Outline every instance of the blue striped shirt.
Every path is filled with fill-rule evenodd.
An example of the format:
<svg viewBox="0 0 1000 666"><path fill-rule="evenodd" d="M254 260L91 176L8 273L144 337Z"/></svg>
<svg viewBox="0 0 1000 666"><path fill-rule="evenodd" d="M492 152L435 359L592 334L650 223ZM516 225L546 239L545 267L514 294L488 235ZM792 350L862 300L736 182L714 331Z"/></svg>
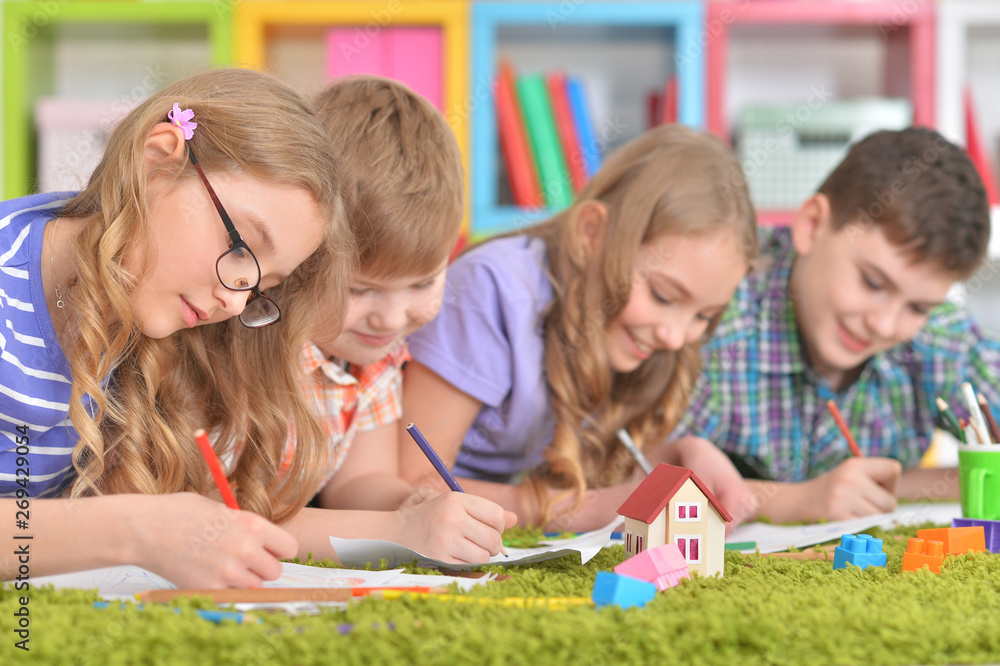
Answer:
<svg viewBox="0 0 1000 666"><path fill-rule="evenodd" d="M18 488L27 488L30 497L54 496L62 493L74 477L71 456L78 437L68 418L71 385L69 364L59 344L46 304L42 283L43 258L42 251L45 227L72 194L48 193L0 203L0 496L13 496Z"/></svg>

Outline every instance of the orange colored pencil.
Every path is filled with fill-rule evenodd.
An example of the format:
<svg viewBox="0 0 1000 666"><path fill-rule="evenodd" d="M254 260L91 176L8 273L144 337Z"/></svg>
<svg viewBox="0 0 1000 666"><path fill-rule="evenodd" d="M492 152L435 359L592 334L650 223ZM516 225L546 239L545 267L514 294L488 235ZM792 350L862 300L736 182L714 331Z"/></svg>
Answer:
<svg viewBox="0 0 1000 666"><path fill-rule="evenodd" d="M229 508L237 510L240 509L235 496L221 465L220 462L204 429L199 429L194 434L196 440L223 499L225 503Z"/></svg>
<svg viewBox="0 0 1000 666"><path fill-rule="evenodd" d="M826 407L834 419L846 440L853 455L857 457L864 457L856 441L850 431L846 422L842 416L833 399L826 401Z"/></svg>

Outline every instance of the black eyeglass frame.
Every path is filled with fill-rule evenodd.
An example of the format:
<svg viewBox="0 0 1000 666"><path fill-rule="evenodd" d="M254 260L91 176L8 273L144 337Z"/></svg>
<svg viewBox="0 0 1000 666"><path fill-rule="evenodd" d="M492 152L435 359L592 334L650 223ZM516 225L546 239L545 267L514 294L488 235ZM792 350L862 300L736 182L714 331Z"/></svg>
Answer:
<svg viewBox="0 0 1000 666"><path fill-rule="evenodd" d="M193 151L188 145L188 154L209 194L230 238L230 246L228 250L218 257L216 264L216 273L221 284L226 288L232 291L250 291L250 296L245 304L247 308L255 299L262 299L271 305L278 314L274 319L258 324L247 323L242 316L246 310L239 317L241 324L248 328L262 328L278 322L281 318L281 311L279 306L271 299L260 292L258 288L261 280L261 270L256 256L242 238L210 183ZM253 260L257 269L257 282L244 288L233 287L225 283L221 276L219 265L225 256L239 249L244 249Z"/></svg>

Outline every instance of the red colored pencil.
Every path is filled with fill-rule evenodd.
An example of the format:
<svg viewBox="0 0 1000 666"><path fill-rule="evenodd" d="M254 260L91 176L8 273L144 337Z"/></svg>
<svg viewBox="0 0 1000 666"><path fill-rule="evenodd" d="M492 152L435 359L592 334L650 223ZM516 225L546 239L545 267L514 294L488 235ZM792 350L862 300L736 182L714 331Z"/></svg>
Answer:
<svg viewBox="0 0 1000 666"><path fill-rule="evenodd" d="M833 400L826 401L826 407L834 419L846 440L853 455L857 457L864 457L858 445L850 431L838 408Z"/></svg>
<svg viewBox="0 0 1000 666"><path fill-rule="evenodd" d="M211 472L216 484L225 503L229 508L237 510L240 509L235 496L221 465L220 462L204 429L200 429L193 433L203 456Z"/></svg>

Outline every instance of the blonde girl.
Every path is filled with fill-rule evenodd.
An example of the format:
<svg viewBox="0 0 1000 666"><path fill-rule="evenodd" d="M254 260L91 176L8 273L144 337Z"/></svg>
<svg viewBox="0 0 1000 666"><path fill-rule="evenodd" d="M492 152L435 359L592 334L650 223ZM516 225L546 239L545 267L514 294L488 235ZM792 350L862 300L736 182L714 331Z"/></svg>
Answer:
<svg viewBox="0 0 1000 666"><path fill-rule="evenodd" d="M298 396L294 373L308 302L345 303L345 262L336 256L336 239L343 236L336 162L310 104L275 78L248 70L217 70L189 77L156 93L127 116L114 131L102 159L83 192L34 195L0 204L0 302L6 318L0 376L0 424L5 448L0 453L0 495L7 542L0 570L8 578L17 572L13 512L30 503L31 575L127 563L140 564L185 587L253 586L280 574L280 558L296 555L296 539L266 519L284 519L304 502L294 487L276 483L276 465L294 417L301 455L291 472L300 478L323 452L323 434ZM224 509L191 434L198 426L214 432L243 512ZM269 300L265 292L285 280L297 307Z"/></svg>
<svg viewBox="0 0 1000 666"><path fill-rule="evenodd" d="M699 345L726 307L756 252L755 218L737 160L719 140L680 126L666 126L647 132L620 149L590 181L570 208L533 228L484 243L460 257L450 269L440 316L410 339L412 359L404 376L404 423L416 422L468 492L478 493L517 513L519 522L583 530L606 524L640 480L633 462L615 436L624 426L652 460L691 466L711 487L741 489L739 479L714 480L713 471L721 455L709 445L687 448L683 442L661 444L683 412L699 367ZM400 470L412 483L438 487L433 471L415 447L401 447Z"/></svg>

